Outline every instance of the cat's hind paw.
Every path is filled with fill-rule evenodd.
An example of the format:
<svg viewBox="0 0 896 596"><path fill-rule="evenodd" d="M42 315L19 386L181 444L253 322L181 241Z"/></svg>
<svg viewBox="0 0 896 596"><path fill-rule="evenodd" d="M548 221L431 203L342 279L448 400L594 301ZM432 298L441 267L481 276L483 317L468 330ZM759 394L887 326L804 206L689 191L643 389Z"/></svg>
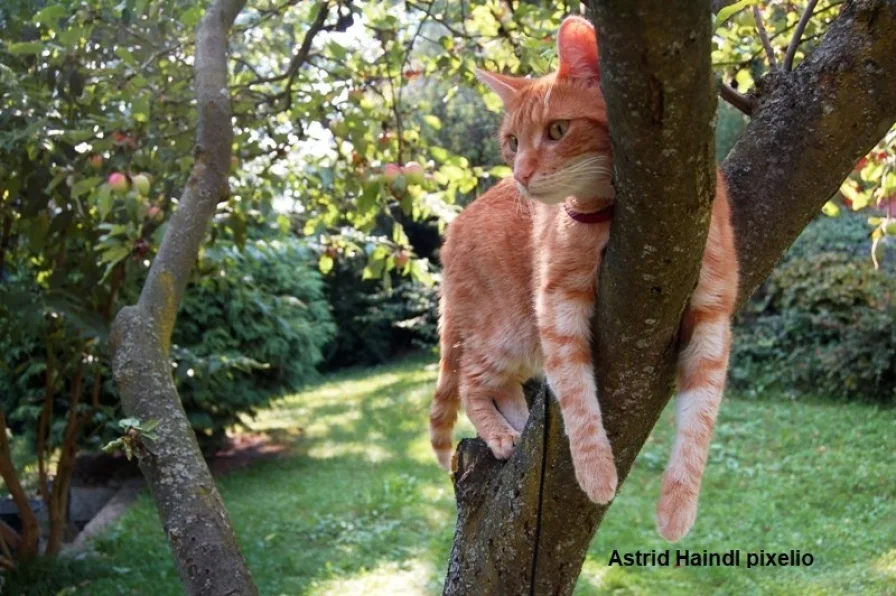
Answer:
<svg viewBox="0 0 896 596"><path fill-rule="evenodd" d="M688 489L679 481L670 480L664 479L661 495L657 505L656 516L657 531L665 539L671 542L676 542L684 537L690 530L696 520L698 496Z"/></svg>
<svg viewBox="0 0 896 596"><path fill-rule="evenodd" d="M520 440L520 433L514 430L510 430L506 432L497 433L485 439L486 443L491 450L495 458L501 460L505 460L509 458L515 446Z"/></svg>

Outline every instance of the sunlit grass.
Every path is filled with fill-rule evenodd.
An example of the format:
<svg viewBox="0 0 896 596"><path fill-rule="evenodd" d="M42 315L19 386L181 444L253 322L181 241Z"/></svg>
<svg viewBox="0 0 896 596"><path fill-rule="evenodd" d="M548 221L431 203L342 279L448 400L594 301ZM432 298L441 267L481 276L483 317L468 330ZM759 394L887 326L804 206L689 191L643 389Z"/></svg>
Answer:
<svg viewBox="0 0 896 596"><path fill-rule="evenodd" d="M653 510L673 431L671 410L664 415L592 545L576 592L580 594L647 594L772 593L786 594L895 593L896 511L896 412L871 406L731 398L724 404L706 477L698 522L690 536L678 545L666 545L654 531ZM437 374L431 360L419 358L389 366L343 373L312 389L283 399L249 423L253 431L267 433L289 446L283 455L226 476L219 483L261 594L439 594L453 535L455 504L450 480L433 461L427 438L428 405ZM95 544L106 573L85 575L69 593L99 594L180 594L180 587L152 504L146 496ZM629 551L667 548L706 550L800 550L814 554L816 564L807 568L619 568L606 565L613 550ZM471 434L471 426L464 420L463 434Z"/></svg>

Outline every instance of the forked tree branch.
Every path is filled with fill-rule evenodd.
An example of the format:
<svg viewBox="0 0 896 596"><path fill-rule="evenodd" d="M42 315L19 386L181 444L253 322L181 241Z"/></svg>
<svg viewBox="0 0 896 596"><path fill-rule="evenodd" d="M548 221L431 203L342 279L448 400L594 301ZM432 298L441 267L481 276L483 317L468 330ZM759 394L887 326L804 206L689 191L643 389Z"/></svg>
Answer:
<svg viewBox="0 0 896 596"><path fill-rule="evenodd" d="M153 495L186 594L257 594L251 574L238 546L231 522L197 443L172 379L169 355L171 335L181 300L202 242L218 203L227 197L233 135L227 63L228 33L246 0L214 0L198 25L194 67L198 109L198 117L193 169L136 305L123 308L114 320L110 337L114 373L125 413L142 421L160 420L150 452L140 458L140 466Z"/></svg>
<svg viewBox="0 0 896 596"><path fill-rule="evenodd" d="M702 140L684 153L687 144L707 135L702 94L695 112L679 110L679 92L692 69L703 72L702 57L693 62L680 59L681 77L668 77L654 51L678 46L683 54L704 51L699 15L693 18L690 29L699 32L695 41L672 43L681 32L676 19L688 13L689 7L668 3L647 8L601 0L594 1L621 201L600 279L596 340L600 402L621 478L625 476L671 394L678 320L693 277L705 220L701 221L710 166ZM891 0L856 0L848 4L817 48L793 73L769 73L757 86L758 103L753 118L723 166L728 181L741 268L740 304L748 298L856 163L896 121L896 35L896 3ZM591 540L607 508L591 504L576 483L558 407L538 395L520 445L507 463L496 462L480 440L464 440L458 448L455 482L459 509L457 529L444 593L569 594L572 590ZM657 126L674 131L694 114L696 130L669 142L678 152L663 154L665 135L657 135ZM631 14L645 15L638 34L629 31ZM682 170L662 179L670 163ZM632 55L645 57L639 64L626 61ZM680 213L685 204L695 210L692 215ZM673 235L669 243L662 235L664 231ZM683 230L667 229L679 223Z"/></svg>

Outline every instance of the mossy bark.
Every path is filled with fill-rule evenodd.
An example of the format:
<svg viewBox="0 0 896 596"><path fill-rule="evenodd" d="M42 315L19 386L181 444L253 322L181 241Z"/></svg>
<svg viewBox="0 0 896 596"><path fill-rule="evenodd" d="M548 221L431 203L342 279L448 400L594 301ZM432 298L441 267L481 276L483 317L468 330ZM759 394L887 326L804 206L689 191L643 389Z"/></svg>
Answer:
<svg viewBox="0 0 896 596"><path fill-rule="evenodd" d="M171 335L181 299L216 206L227 197L233 133L226 61L228 33L245 0L216 0L206 12L197 30L195 65L198 111L197 136L191 175L136 305L123 308L115 318L110 336L113 369L125 413L142 421L158 420L157 440L146 442L146 450L138 449L140 465L154 498L186 594L257 594L248 566L240 550L228 514L200 450L172 379L169 352Z"/></svg>
<svg viewBox="0 0 896 596"><path fill-rule="evenodd" d="M679 321L696 277L707 225L711 173L711 114L708 32L709 2L591 2L596 19L617 176L619 206L600 279L594 343L599 397L620 477L624 479L672 393ZM722 168L728 179L742 275L739 297L743 304L855 164L896 121L896 35L896 1L867 0L848 3L817 49L794 72L770 74L758 84L756 114ZM571 594L588 547L607 508L591 504L576 484L558 407L541 392L517 450L506 463L495 461L480 440L462 442L457 451L455 479L459 518L445 586L445 594Z"/></svg>

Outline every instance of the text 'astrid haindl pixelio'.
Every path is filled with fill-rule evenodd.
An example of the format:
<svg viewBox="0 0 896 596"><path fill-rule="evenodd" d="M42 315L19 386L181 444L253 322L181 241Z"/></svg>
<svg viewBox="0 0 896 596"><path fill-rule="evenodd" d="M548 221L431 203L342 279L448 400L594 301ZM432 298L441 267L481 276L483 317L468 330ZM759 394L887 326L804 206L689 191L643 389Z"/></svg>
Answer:
<svg viewBox="0 0 896 596"><path fill-rule="evenodd" d="M743 565L747 568L791 567L808 567L813 565L815 558L811 553L795 550L779 552L761 550L755 551L742 551L738 548L725 551L717 552L690 550L659 550L624 552L613 550L607 566L663 567L738 567Z"/></svg>

